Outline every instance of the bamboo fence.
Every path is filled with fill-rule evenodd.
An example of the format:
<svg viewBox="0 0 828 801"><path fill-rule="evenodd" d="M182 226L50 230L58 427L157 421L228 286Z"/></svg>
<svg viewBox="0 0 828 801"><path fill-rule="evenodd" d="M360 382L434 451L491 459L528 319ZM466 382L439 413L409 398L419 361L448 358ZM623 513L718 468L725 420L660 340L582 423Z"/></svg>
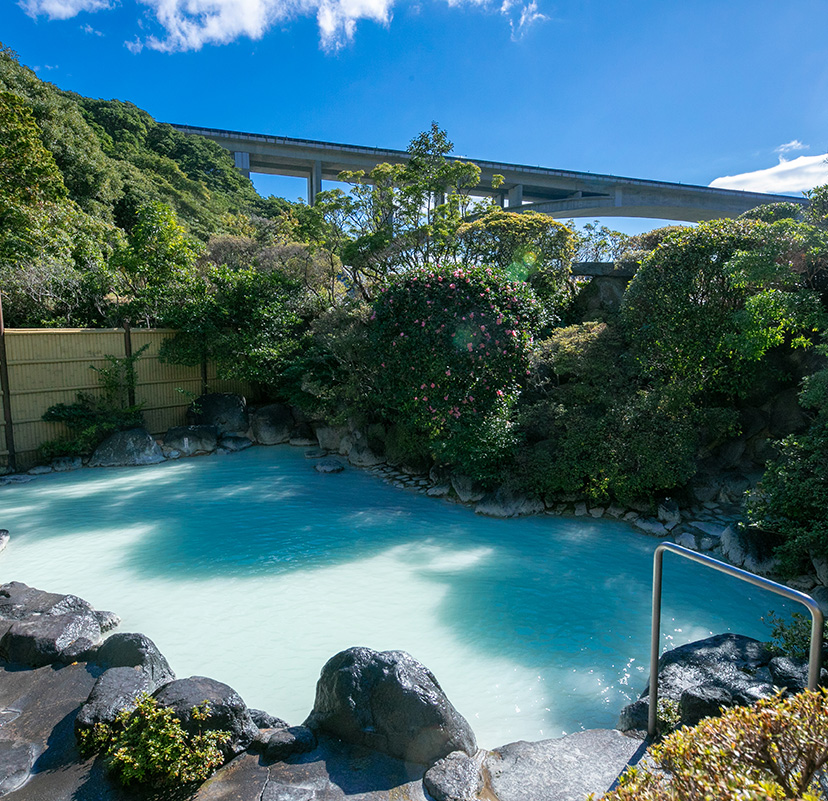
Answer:
<svg viewBox="0 0 828 801"><path fill-rule="evenodd" d="M145 425L151 434L161 434L170 426L183 424L187 405L203 391L249 393L249 387L242 382L217 380L213 364L191 367L162 363L158 356L161 343L176 331L167 329L0 329L0 401L3 413L0 417L0 466L24 471L38 462L38 448L41 443L68 433L62 424L42 421L42 415L53 404L74 402L78 393L99 395L101 390L98 375L92 368L108 366L107 355L122 357L132 354L145 345L150 345L136 362L135 402L143 404Z"/></svg>

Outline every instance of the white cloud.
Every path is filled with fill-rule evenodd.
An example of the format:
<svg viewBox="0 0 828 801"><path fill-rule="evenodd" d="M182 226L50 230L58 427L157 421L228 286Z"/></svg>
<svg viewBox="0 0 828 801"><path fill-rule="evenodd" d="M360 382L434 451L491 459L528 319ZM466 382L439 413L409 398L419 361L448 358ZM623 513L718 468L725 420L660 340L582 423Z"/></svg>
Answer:
<svg viewBox="0 0 828 801"><path fill-rule="evenodd" d="M359 21L366 20L388 26L391 21L395 0L137 0L148 7L163 30L160 35L140 36L123 44L132 52L136 54L146 47L165 52L196 51L207 45L226 44L240 38L261 39L272 26L301 16L315 16L319 30L321 48L332 53L352 41ZM514 41L520 39L531 26L548 18L538 10L537 0L445 0L450 7L475 7L497 12L508 18ZM67 19L83 11L92 12L112 8L118 0L19 0L20 6L32 17L45 16L51 19ZM417 0L408 0L416 14L420 9Z"/></svg>
<svg viewBox="0 0 828 801"><path fill-rule="evenodd" d="M69 19L82 12L95 12L108 9L112 7L109 0L21 0L18 4L30 17L45 16L52 20L57 19Z"/></svg>
<svg viewBox="0 0 828 801"><path fill-rule="evenodd" d="M804 144L796 139L781 145L773 151L783 156L789 152L809 149L810 146Z"/></svg>
<svg viewBox="0 0 828 801"><path fill-rule="evenodd" d="M523 6L517 23L515 22L514 18L510 18L510 25L512 33L511 37L513 41L517 41L523 37L531 26L537 23L549 20L549 17L539 12L536 0L532 0L527 5ZM517 4L510 0L504 0L503 5L501 7L501 13L508 14Z"/></svg>
<svg viewBox="0 0 828 801"><path fill-rule="evenodd" d="M88 23L82 26L81 25L81 30L85 33L89 34L93 34L100 37L105 35L100 31L95 29Z"/></svg>
<svg viewBox="0 0 828 801"><path fill-rule="evenodd" d="M708 185L712 187L782 194L797 194L828 182L828 154L813 156L801 156L791 160L780 159L780 163L769 168L732 176L724 176L716 179Z"/></svg>

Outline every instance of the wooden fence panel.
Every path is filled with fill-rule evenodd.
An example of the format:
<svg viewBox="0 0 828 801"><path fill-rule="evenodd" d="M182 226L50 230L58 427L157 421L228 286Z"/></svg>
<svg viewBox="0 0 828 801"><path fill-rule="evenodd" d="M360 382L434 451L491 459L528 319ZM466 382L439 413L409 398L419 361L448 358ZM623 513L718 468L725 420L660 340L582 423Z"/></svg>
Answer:
<svg viewBox="0 0 828 801"><path fill-rule="evenodd" d="M100 395L100 385L97 374L91 367L108 366L107 354L121 358L126 354L125 332L121 329L5 329L9 378L10 398L1 397L3 403L11 403L18 469L25 469L37 463L37 449L41 443L67 433L62 424L44 422L41 415L55 403L72 403L79 392ZM172 329L132 329L130 335L133 353L147 343L149 347L136 362L136 402L143 404L145 425L152 434L159 435L171 426L183 424L187 405L202 392L202 368L165 364L159 360L159 350L164 339L175 334ZM207 365L208 391L249 394L249 386L242 382L218 381L214 365ZM0 413L0 466L8 463L5 429Z"/></svg>

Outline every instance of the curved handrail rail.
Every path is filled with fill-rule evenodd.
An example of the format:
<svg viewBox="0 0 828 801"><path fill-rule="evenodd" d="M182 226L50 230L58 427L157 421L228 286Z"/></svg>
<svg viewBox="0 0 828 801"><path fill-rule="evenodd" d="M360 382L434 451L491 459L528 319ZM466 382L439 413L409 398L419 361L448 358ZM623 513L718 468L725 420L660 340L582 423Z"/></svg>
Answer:
<svg viewBox="0 0 828 801"><path fill-rule="evenodd" d="M648 736L652 738L656 736L658 697L658 671L660 636L663 553L668 551L804 605L810 613L812 620L809 659L808 689L815 690L819 682L824 618L822 610L811 596L773 581L670 542L662 542L655 548L654 559L649 696L648 723Z"/></svg>

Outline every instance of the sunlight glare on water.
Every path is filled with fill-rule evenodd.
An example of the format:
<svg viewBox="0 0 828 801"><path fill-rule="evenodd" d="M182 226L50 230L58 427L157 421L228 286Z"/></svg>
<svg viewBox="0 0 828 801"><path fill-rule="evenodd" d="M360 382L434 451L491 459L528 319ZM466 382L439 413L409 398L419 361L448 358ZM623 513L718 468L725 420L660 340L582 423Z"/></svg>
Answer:
<svg viewBox="0 0 828 801"><path fill-rule="evenodd" d="M30 483L0 487L0 528L10 529L12 540L0 557L0 581L19 581L53 592L73 593L122 617L121 631L141 631L155 641L179 676L207 675L232 685L249 704L298 725L312 708L316 680L323 664L338 651L354 645L407 651L431 669L454 705L469 720L482 746L492 747L519 739L536 740L586 728L614 726L621 707L638 696L646 682L652 561L656 542L622 523L543 516L503 521L476 516L471 510L390 487L371 474L350 468L338 475L319 475L300 449L278 446L138 468L100 469L43 476ZM670 646L730 630L761 638L768 634L758 618L770 608L784 611L784 603L729 578L667 556L662 629Z"/></svg>

